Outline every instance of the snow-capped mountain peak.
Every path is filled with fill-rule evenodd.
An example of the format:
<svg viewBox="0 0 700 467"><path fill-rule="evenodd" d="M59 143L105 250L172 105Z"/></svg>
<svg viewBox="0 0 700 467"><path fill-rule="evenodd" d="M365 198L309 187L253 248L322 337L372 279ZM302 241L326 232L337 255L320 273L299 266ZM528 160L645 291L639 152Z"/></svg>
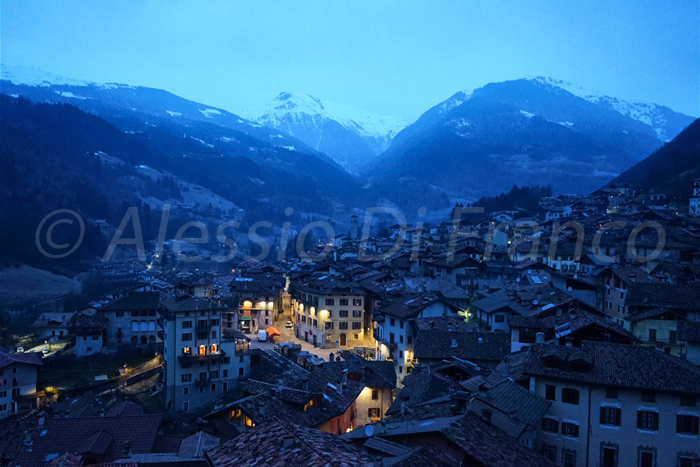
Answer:
<svg viewBox="0 0 700 467"><path fill-rule="evenodd" d="M392 137L408 123L397 117L380 115L360 109L351 105L341 104L327 101L323 102L318 98L308 94L293 94L289 92L282 92L277 97L267 104L249 109L243 113L244 117L254 121L258 121L268 126L268 122L273 126L288 115L300 118L304 115L309 116L317 116L336 121L346 128L352 129L362 136L375 138Z"/></svg>
<svg viewBox="0 0 700 467"><path fill-rule="evenodd" d="M355 168L385 150L398 132L407 126L407 122L397 117L380 115L349 105L325 101L308 94L300 93L283 92L269 102L246 110L242 116L271 128L282 130L302 140L308 145L328 154L346 167Z"/></svg>

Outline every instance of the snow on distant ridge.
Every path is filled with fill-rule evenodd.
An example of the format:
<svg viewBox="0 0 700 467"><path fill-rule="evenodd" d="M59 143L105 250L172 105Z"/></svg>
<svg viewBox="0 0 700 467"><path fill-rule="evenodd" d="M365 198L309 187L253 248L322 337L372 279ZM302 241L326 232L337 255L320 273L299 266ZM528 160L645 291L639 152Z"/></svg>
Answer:
<svg viewBox="0 0 700 467"><path fill-rule="evenodd" d="M400 131L407 126L407 122L397 117L380 115L360 109L351 105L335 103L321 100L308 94L292 94L288 92L282 92L273 100L261 106L254 107L245 111L242 116L250 120L259 122L271 127L277 128L283 119L291 118L303 121L305 115L321 117L336 121L346 128L350 129L365 137L376 138L392 138Z"/></svg>
<svg viewBox="0 0 700 467"><path fill-rule="evenodd" d="M96 86L108 89L121 88L134 88L131 86L114 83L97 83L85 80L81 80L69 78L33 67L13 66L2 64L0 66L0 79L7 80L17 85L22 85L42 87L48 87L54 85L59 86L63 85L68 86ZM61 94L65 97L71 97L80 98L79 96L71 95L66 95L71 93Z"/></svg>
<svg viewBox="0 0 700 467"><path fill-rule="evenodd" d="M53 85L87 86L94 83L83 80L79 80L68 78L33 67L10 66L3 64L0 67L2 80L7 80L17 84L21 84L31 86L41 86L45 87Z"/></svg>
<svg viewBox="0 0 700 467"><path fill-rule="evenodd" d="M637 102L633 103L614 97L604 95L596 91L592 90L561 80L554 79L550 77L537 76L536 78L528 77L530 80L565 90L578 97L581 97L589 102L609 108L621 114L648 125L655 131L659 139L666 142L671 140L676 135L670 135L666 134L666 128L667 120L665 116L663 106L651 103Z"/></svg>

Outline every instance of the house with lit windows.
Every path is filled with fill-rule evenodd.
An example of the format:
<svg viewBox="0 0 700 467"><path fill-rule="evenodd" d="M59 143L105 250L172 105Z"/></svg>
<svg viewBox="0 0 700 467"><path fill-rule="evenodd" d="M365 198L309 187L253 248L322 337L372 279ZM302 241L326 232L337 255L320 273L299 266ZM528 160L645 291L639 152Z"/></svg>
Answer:
<svg viewBox="0 0 700 467"><path fill-rule="evenodd" d="M278 282L258 277L235 277L229 284L229 291L238 297L238 331L255 333L259 329L263 330L273 325L275 315L281 312L282 308L283 287Z"/></svg>
<svg viewBox="0 0 700 467"><path fill-rule="evenodd" d="M446 301L424 293L415 295L405 296L373 311L373 320L376 324L374 331L377 349L377 358L383 360L390 360L394 363L398 381L398 387L402 386L402 381L405 376L410 374L416 363L414 349L416 334L415 319L436 317L437 318L448 317L463 321L465 318L458 316L459 308Z"/></svg>
<svg viewBox="0 0 700 467"><path fill-rule="evenodd" d="M44 391L37 392L37 370L43 365L37 353L10 353L0 349L0 420L23 411L38 408L45 395Z"/></svg>
<svg viewBox="0 0 700 467"><path fill-rule="evenodd" d="M165 385L163 392L166 409L177 411L186 411L195 409L222 396L225 392L238 388L239 378L245 378L250 372L249 338L239 332L222 334L222 315L230 309L224 301L186 296L180 296L164 301L164 372L162 380Z"/></svg>
<svg viewBox="0 0 700 467"><path fill-rule="evenodd" d="M292 302L294 330L296 337L304 340L322 348L345 348L366 345L366 339L371 339L371 333L367 332L370 325L366 293L365 289L355 282L343 280L333 276L324 275L294 285L295 293Z"/></svg>

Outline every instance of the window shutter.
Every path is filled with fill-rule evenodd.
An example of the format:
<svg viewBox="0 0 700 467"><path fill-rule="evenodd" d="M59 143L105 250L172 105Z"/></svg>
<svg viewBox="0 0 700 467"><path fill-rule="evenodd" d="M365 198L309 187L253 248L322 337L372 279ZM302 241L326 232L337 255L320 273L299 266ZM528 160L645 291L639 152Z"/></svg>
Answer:
<svg viewBox="0 0 700 467"><path fill-rule="evenodd" d="M642 428L642 417L643 415L641 411L638 411L637 416L637 428L640 429Z"/></svg>
<svg viewBox="0 0 700 467"><path fill-rule="evenodd" d="M616 426L621 426L621 409L616 409L615 412L615 418Z"/></svg>
<svg viewBox="0 0 700 467"><path fill-rule="evenodd" d="M605 407L600 407L600 424L604 424L605 420Z"/></svg>

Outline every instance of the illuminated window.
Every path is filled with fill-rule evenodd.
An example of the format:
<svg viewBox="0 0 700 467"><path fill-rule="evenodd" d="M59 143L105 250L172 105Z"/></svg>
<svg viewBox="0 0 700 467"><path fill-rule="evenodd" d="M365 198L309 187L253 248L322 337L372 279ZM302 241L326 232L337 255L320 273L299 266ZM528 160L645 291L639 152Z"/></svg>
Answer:
<svg viewBox="0 0 700 467"><path fill-rule="evenodd" d="M215 344L214 343L211 347L211 352L213 353L217 352L217 345Z"/></svg>
<svg viewBox="0 0 700 467"><path fill-rule="evenodd" d="M304 412L312 408L316 407L316 399L311 399L310 401L306 403L303 410Z"/></svg>
<svg viewBox="0 0 700 467"><path fill-rule="evenodd" d="M184 347L182 352L184 355L188 355L192 352L191 351L190 347Z"/></svg>
<svg viewBox="0 0 700 467"><path fill-rule="evenodd" d="M244 423L246 427L254 427L255 425L249 417L245 416Z"/></svg>
<svg viewBox="0 0 700 467"><path fill-rule="evenodd" d="M206 346L204 345L200 345L199 348L199 355L205 355L206 353Z"/></svg>

